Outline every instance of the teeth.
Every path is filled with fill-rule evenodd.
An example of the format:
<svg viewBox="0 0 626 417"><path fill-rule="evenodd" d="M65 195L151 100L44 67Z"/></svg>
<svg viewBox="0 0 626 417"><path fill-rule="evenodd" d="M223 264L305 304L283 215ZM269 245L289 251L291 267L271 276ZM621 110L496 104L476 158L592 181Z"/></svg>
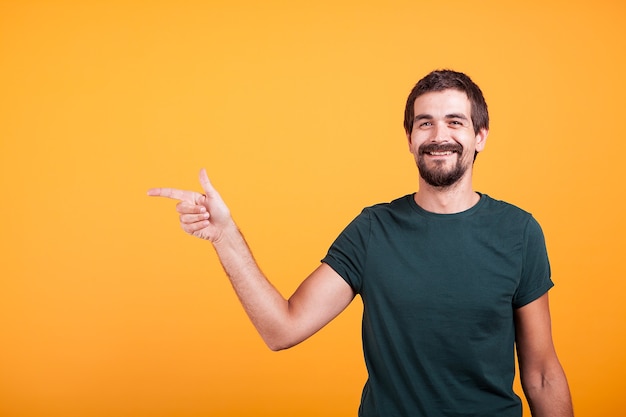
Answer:
<svg viewBox="0 0 626 417"><path fill-rule="evenodd" d="M441 156L448 155L452 154L452 151L447 151L443 152L430 152L431 155L436 156Z"/></svg>

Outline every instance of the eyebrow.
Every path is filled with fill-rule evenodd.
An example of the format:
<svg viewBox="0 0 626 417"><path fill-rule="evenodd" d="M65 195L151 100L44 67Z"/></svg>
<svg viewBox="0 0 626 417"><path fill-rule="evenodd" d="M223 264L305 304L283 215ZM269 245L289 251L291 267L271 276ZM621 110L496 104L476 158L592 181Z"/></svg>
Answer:
<svg viewBox="0 0 626 417"><path fill-rule="evenodd" d="M468 119L464 114L460 113L450 113L452 114L446 114L445 119L455 119L468 120ZM435 117L429 114L419 114L414 117L413 121L416 122L420 120L431 120Z"/></svg>
<svg viewBox="0 0 626 417"><path fill-rule="evenodd" d="M416 121L424 119L429 120L433 119L433 116L428 114L419 114L415 116L413 120L414 120L415 123Z"/></svg>
<svg viewBox="0 0 626 417"><path fill-rule="evenodd" d="M446 119L455 119L468 120L468 119L464 114L458 113L453 113L445 116Z"/></svg>

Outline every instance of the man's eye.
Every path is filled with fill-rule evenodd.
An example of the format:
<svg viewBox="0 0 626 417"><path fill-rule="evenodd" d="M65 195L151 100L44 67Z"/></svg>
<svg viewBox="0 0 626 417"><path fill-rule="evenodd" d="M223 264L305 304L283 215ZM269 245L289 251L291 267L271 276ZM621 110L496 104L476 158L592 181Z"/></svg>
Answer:
<svg viewBox="0 0 626 417"><path fill-rule="evenodd" d="M427 127L432 125L432 123L430 122L424 122L418 125L421 127Z"/></svg>

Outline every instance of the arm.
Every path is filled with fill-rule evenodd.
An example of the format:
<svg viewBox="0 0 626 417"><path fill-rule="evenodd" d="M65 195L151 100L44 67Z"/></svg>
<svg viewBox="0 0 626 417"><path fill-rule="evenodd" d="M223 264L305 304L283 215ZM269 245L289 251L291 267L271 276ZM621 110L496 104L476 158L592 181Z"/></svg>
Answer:
<svg viewBox="0 0 626 417"><path fill-rule="evenodd" d="M148 195L166 197L180 200L177 206L182 229L191 235L211 241L237 295L250 319L261 336L270 349L277 350L288 348L299 343L315 333L345 309L355 296L351 287L328 265L322 264L304 281L287 301L266 278L258 266L243 236L234 222L226 205L211 184L204 170L200 174L200 179L205 195L196 192L165 188L149 189Z"/></svg>
<svg viewBox="0 0 626 417"><path fill-rule="evenodd" d="M517 353L520 366L520 376L523 389L530 406L531 412L534 417L573 417L573 410L570 394L565 374L559 362L552 340L548 297L547 293L538 299L520 308L515 311Z"/></svg>

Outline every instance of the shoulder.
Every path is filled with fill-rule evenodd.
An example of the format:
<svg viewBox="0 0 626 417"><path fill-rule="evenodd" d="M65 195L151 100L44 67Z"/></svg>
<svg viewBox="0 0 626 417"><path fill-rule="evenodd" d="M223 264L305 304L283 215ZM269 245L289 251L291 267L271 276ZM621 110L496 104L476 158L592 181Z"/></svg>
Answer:
<svg viewBox="0 0 626 417"><path fill-rule="evenodd" d="M522 221L527 222L534 218L531 213L515 205L505 201L495 199L486 194L481 195L483 202L483 213L493 216L502 217L510 221Z"/></svg>
<svg viewBox="0 0 626 417"><path fill-rule="evenodd" d="M488 225L491 229L513 236L519 236L525 239L534 239L543 236L542 228L533 215L529 212L513 204L501 200L497 200L483 193L482 198L483 202L476 219L480 225L484 226Z"/></svg>
<svg viewBox="0 0 626 417"><path fill-rule="evenodd" d="M374 223L385 222L395 219L399 219L411 216L413 210L411 204L413 200L412 195L410 194L395 199L388 202L384 202L365 207L357 218L365 218Z"/></svg>
<svg viewBox="0 0 626 417"><path fill-rule="evenodd" d="M498 211L515 215L530 216L531 214L527 211L511 203L501 200L496 199L486 194L481 194L481 198L485 203L485 207L491 210Z"/></svg>
<svg viewBox="0 0 626 417"><path fill-rule="evenodd" d="M399 212L410 210L412 198L412 194L408 194L401 197L395 199L388 202L383 202L375 204L368 206L363 209L362 213L371 214L377 214Z"/></svg>

